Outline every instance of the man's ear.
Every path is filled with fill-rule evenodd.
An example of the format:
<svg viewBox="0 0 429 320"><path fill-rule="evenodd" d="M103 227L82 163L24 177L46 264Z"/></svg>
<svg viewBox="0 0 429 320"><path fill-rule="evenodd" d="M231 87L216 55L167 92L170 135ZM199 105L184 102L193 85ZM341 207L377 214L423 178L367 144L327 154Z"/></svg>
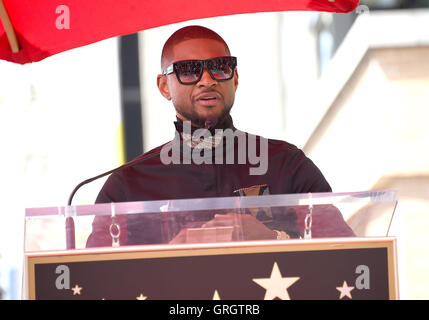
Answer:
<svg viewBox="0 0 429 320"><path fill-rule="evenodd" d="M161 94L168 100L171 100L171 96L170 94L166 76L164 75L160 75L160 73L157 77L157 85Z"/></svg>
<svg viewBox="0 0 429 320"><path fill-rule="evenodd" d="M237 67L234 72L235 72L234 79L233 78L234 84L234 88L236 92L238 85L238 77L239 79L238 74Z"/></svg>

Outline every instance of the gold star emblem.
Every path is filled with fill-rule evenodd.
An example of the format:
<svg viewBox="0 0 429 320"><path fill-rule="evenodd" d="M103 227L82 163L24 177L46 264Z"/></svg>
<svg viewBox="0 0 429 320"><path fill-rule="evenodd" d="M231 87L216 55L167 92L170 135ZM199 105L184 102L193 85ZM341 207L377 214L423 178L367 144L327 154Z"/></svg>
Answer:
<svg viewBox="0 0 429 320"><path fill-rule="evenodd" d="M81 293L82 287L79 287L76 283L75 288L74 286L71 290L73 291L73 295L80 295Z"/></svg>
<svg viewBox="0 0 429 320"><path fill-rule="evenodd" d="M340 295L339 299L341 299L346 296L352 300L351 291L355 288L351 286L350 287L348 286L346 281L344 281L342 287L336 287L336 288L340 293Z"/></svg>
<svg viewBox="0 0 429 320"><path fill-rule="evenodd" d="M148 298L141 293L140 296L136 297L136 300L145 300Z"/></svg>
<svg viewBox="0 0 429 320"><path fill-rule="evenodd" d="M300 277L285 277L283 278L278 267L277 262L275 262L272 270L270 278L263 278L251 279L255 282L262 287L266 289L264 300L271 300L277 297L283 300L290 300L290 297L288 293L287 289L300 279Z"/></svg>
<svg viewBox="0 0 429 320"><path fill-rule="evenodd" d="M221 300L219 294L217 290L215 290L212 300Z"/></svg>

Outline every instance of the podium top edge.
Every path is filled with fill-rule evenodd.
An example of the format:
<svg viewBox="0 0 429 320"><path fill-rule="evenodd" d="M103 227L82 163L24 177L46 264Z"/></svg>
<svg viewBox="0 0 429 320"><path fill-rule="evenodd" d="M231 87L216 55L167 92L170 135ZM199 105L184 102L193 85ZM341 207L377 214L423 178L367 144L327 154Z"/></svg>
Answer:
<svg viewBox="0 0 429 320"><path fill-rule="evenodd" d="M350 237L346 238L329 238L307 239L276 240L254 241L221 242L213 243L179 244L140 245L132 246L125 246L116 248L110 247L86 248L82 249L60 250L25 252L24 255L27 258L39 258L56 256L57 257L65 257L114 254L151 253L164 253L168 252L180 255L186 252L193 252L194 255L199 251L210 250L208 251L219 250L221 251L254 249L265 251L276 251L277 248L281 251L291 251L295 250L299 251L314 250L318 248L319 250L363 248L385 247L393 245L396 245L396 237Z"/></svg>
<svg viewBox="0 0 429 320"><path fill-rule="evenodd" d="M397 202L397 192L394 190L376 190L370 191L331 193L333 192L319 193L291 194L282 194L238 197L220 197L164 200L110 203L106 203L87 205L64 206L39 208L27 208L25 211L25 217L50 216L76 216L109 214L114 211L117 214L128 214L153 212L169 212L188 211L239 208L265 207L328 204L355 202Z"/></svg>

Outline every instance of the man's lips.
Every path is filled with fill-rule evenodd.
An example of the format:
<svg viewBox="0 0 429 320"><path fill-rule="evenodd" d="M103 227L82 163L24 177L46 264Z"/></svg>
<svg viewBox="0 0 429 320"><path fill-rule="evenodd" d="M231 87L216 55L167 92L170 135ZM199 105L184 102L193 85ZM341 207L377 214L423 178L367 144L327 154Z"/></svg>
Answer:
<svg viewBox="0 0 429 320"><path fill-rule="evenodd" d="M216 102L219 100L221 100L221 97L219 93L212 91L210 92L204 92L197 95L195 99L196 101L204 103L211 103Z"/></svg>
<svg viewBox="0 0 429 320"><path fill-rule="evenodd" d="M195 97L195 101L200 104L204 106L212 106L216 104L221 100L221 96L219 93L212 91L208 92L204 92L199 94Z"/></svg>

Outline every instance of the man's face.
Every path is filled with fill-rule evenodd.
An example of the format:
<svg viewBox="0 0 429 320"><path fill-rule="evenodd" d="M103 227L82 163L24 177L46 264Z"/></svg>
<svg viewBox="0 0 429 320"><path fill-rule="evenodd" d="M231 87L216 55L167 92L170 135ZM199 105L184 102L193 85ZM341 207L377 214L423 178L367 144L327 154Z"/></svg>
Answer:
<svg viewBox="0 0 429 320"><path fill-rule="evenodd" d="M206 120L222 121L224 117L228 114L234 102L235 94L238 84L238 75L236 71L233 78L231 80L219 82L211 78L210 74L205 68L201 79L198 83L190 85L180 84L174 72L166 76L158 75L158 86L162 95L172 101L178 116L183 121L190 120L194 125L203 126ZM193 39L183 41L175 45L168 56L165 65L167 66L176 61L197 59L202 60L228 55L227 50L221 42L210 39Z"/></svg>

